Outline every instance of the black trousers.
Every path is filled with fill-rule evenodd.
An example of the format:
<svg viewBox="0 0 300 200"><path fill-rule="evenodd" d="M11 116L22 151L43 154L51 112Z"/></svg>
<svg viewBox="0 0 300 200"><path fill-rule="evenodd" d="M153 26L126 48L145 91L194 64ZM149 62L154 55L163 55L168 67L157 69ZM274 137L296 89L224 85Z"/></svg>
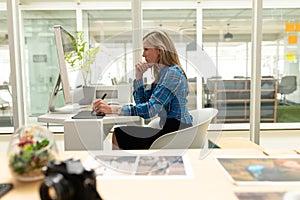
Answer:
<svg viewBox="0 0 300 200"><path fill-rule="evenodd" d="M185 124L181 123L176 119L166 119L166 121L162 129L157 129L149 127L133 126L124 126L118 127L114 129L114 133L120 149L128 150L133 149L149 149L152 143L159 137L165 134L176 131L182 129L187 128L192 126L192 124Z"/></svg>

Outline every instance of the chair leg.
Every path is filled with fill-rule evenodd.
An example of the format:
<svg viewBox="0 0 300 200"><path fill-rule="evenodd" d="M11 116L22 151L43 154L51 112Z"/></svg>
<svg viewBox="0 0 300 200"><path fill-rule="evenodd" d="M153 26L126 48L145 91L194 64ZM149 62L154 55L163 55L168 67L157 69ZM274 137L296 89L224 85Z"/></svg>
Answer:
<svg viewBox="0 0 300 200"><path fill-rule="evenodd" d="M284 104L285 102L285 94L281 94L283 93L279 94L281 95L280 98L279 104L280 102L280 104Z"/></svg>

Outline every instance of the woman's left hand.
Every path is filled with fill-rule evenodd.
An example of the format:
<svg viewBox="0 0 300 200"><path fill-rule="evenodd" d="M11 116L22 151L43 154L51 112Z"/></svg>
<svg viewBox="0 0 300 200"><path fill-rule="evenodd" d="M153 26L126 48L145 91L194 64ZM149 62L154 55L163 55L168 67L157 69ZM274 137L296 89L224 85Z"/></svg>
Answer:
<svg viewBox="0 0 300 200"><path fill-rule="evenodd" d="M153 64L151 64L144 62L140 62L135 65L136 76L136 80L138 80L142 78L144 73L150 68L151 68Z"/></svg>

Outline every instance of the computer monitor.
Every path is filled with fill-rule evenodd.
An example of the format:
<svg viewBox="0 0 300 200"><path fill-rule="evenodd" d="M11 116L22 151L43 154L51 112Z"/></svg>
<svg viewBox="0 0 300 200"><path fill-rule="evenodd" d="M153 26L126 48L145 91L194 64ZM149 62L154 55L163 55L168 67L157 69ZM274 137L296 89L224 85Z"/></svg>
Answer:
<svg viewBox="0 0 300 200"><path fill-rule="evenodd" d="M49 112L59 112L63 110L64 109L61 109L55 108L55 100L58 94L61 89L63 91L64 101L66 105L70 105L74 104L74 96L72 100L72 98L73 90L81 85L81 83L77 83L77 75L73 73L70 78L70 70L69 68L71 68L67 63L65 59L65 53L70 52L75 50L75 46L73 45L75 40L75 37L61 26L62 25L55 25L54 28L55 43L57 52L59 68L59 73L57 78L56 83L52 92L49 103ZM69 110L64 112L72 112L72 109L67 109ZM70 79L71 77L71 79L73 83L71 83Z"/></svg>

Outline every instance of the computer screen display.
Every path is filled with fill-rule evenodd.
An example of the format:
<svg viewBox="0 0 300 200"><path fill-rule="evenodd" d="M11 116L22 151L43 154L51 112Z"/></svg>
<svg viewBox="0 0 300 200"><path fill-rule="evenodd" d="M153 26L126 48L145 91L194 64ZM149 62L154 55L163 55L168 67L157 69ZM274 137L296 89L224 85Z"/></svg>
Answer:
<svg viewBox="0 0 300 200"><path fill-rule="evenodd" d="M59 74L49 102L49 111L55 111L54 104L56 103L54 102L58 92L62 90L64 98L65 104L73 104L74 102L72 99L72 91L78 87L83 84L78 80L78 75L79 71L77 70L72 69L70 65L66 62L65 57L66 52L76 51L74 43L76 41L74 36L66 30L60 25L55 25L54 28L55 43L56 47L59 67Z"/></svg>

